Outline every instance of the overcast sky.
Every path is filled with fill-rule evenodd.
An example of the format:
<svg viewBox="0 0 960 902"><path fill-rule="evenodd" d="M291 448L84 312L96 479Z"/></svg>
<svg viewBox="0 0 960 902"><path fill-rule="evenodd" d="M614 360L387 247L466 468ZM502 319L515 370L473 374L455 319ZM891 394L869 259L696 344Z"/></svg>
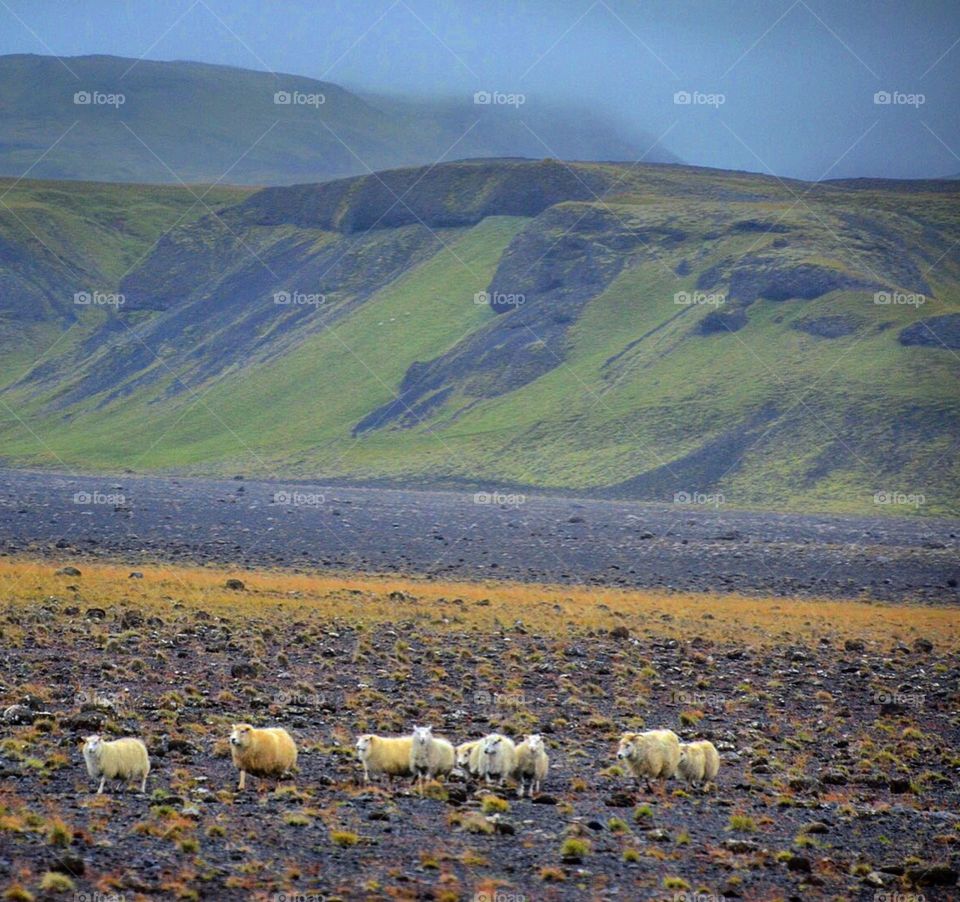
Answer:
<svg viewBox="0 0 960 902"><path fill-rule="evenodd" d="M0 53L50 53L62 56L104 53L161 60L186 59L313 76L352 88L464 99L478 90L524 93L527 105L571 101L598 106L629 126L661 138L664 146L691 163L813 179L865 175L908 177L960 174L960 0L573 0L116 0L1 0L0 5Z"/></svg>

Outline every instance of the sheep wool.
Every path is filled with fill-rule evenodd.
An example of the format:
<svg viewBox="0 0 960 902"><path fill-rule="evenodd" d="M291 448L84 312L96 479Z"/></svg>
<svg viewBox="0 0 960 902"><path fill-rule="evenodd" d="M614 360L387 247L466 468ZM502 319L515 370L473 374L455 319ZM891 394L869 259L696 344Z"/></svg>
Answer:
<svg viewBox="0 0 960 902"><path fill-rule="evenodd" d="M481 766L483 750L483 743L482 739L465 742L456 748L456 767L472 777L479 777L481 773Z"/></svg>
<svg viewBox="0 0 960 902"><path fill-rule="evenodd" d="M649 782L650 778L664 780L675 775L680 757L680 747L679 738L672 730L662 729L638 733L626 732L621 737L617 755L618 759L625 762L633 775L638 781L642 778Z"/></svg>
<svg viewBox="0 0 960 902"><path fill-rule="evenodd" d="M239 771L240 775L238 791L245 789L245 779L247 772L256 776L281 776L295 769L298 754L296 744L288 732L282 728L257 729L248 724L235 724L230 735L230 745L232 761Z"/></svg>
<svg viewBox="0 0 960 902"><path fill-rule="evenodd" d="M525 786L529 785L531 797L540 791L542 781L546 778L549 768L549 761L541 734L529 734L516 748L516 762L515 775L519 781L518 796L523 798Z"/></svg>
<svg viewBox="0 0 960 902"><path fill-rule="evenodd" d="M681 751L677 771L687 783L696 784L713 781L718 773L720 762L719 755L714 745L706 740L681 744Z"/></svg>
<svg viewBox="0 0 960 902"><path fill-rule="evenodd" d="M411 766L412 736L394 737L382 737L372 734L364 734L359 737L356 744L357 756L363 767L365 782L369 782L371 778L384 774L391 778L399 776L410 776L412 772Z"/></svg>
<svg viewBox="0 0 960 902"><path fill-rule="evenodd" d="M83 755L88 773L94 779L100 778L98 793L102 795L106 779L120 779L127 781L138 778L141 782L140 791L145 793L147 777L150 771L150 764L147 750L143 742L134 738L123 738L112 741L105 741L98 735L92 735L86 738L83 748Z"/></svg>
<svg viewBox="0 0 960 902"><path fill-rule="evenodd" d="M505 779L513 774L516 768L516 747L512 740L501 734L495 733L487 735L482 741L482 751L480 769L480 774L488 785L495 779L499 785L503 786Z"/></svg>
<svg viewBox="0 0 960 902"><path fill-rule="evenodd" d="M453 769L456 763L456 752L451 743L444 739L432 735L432 726L422 727L416 726L411 737L410 769L416 775L419 788L422 793L425 776L432 779L439 775L448 775Z"/></svg>

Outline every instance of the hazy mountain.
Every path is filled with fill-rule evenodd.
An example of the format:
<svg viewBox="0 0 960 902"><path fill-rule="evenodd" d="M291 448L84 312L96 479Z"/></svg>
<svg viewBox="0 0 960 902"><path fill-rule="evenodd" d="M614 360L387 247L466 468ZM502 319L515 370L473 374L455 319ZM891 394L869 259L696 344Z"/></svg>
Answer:
<svg viewBox="0 0 960 902"><path fill-rule="evenodd" d="M5 307L7 346L17 346L29 321L39 362L3 360L0 399L18 416L0 423L0 457L19 464L106 469L131 468L493 486L528 485L668 500L676 493L722 494L729 505L956 514L960 399L955 391L960 343L959 186L952 181L807 184L689 167L478 161L207 198L204 211L186 189L22 183L6 196L13 212L2 221L4 297L26 299ZM925 498L920 507L874 503L877 491ZM100 290L100 302L74 303L74 293Z"/></svg>
<svg viewBox="0 0 960 902"><path fill-rule="evenodd" d="M439 160L500 156L556 157L587 160L675 160L646 135L627 136L611 123L580 109L531 107L489 94L478 105L470 95L458 103L421 102L368 95L364 99L334 84L306 78L192 62L159 62L107 56L77 57L62 61L42 55L0 56L0 175L46 178L163 183L220 181L236 184L284 184L317 181L411 164L431 164Z"/></svg>

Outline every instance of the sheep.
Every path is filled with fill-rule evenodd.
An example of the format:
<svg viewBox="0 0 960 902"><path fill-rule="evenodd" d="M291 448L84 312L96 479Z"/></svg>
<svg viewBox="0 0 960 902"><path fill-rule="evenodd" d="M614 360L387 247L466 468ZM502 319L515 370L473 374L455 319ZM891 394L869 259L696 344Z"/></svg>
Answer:
<svg viewBox="0 0 960 902"><path fill-rule="evenodd" d="M481 773L483 742L482 738L460 744L456 750L456 767L470 777L479 777Z"/></svg>
<svg viewBox="0 0 960 902"><path fill-rule="evenodd" d="M695 742L681 744L677 771L687 783L703 784L714 780L718 772L720 764L719 755L714 745L709 741L703 740Z"/></svg>
<svg viewBox="0 0 960 902"><path fill-rule="evenodd" d="M516 766L516 747L511 739L501 734L494 733L486 736L482 741L482 750L480 768L480 774L488 785L496 778L499 786L503 786L506 778L514 773Z"/></svg>
<svg viewBox="0 0 960 902"><path fill-rule="evenodd" d="M453 745L446 740L432 735L432 726L423 727L415 726L411 739L410 760L410 769L416 776L419 789L422 795L425 775L432 779L439 775L448 775L456 764L456 755Z"/></svg>
<svg viewBox="0 0 960 902"><path fill-rule="evenodd" d="M663 781L675 775L680 757L680 745L678 736L671 730L663 729L639 733L631 732L624 732L620 739L617 755L618 759L625 762L639 784L640 778L645 778L649 790L651 777Z"/></svg>
<svg viewBox="0 0 960 902"><path fill-rule="evenodd" d="M514 773L519 782L518 796L522 798L524 794L525 784L529 782L530 786L530 796L540 791L541 783L546 777L549 769L549 761L541 734L529 734L516 748L516 765Z"/></svg>
<svg viewBox="0 0 960 902"><path fill-rule="evenodd" d="M281 776L292 771L296 767L298 751L295 742L287 731L282 728L257 729L248 724L234 724L229 739L232 761L240 773L238 792L245 789L245 777L248 772L256 776Z"/></svg>
<svg viewBox="0 0 960 902"><path fill-rule="evenodd" d="M121 779L127 782L132 779L141 779L140 793L145 793L147 777L150 771L150 764L147 750L143 742L138 739L128 737L112 741L104 741L99 735L95 734L86 738L82 751L87 770L91 778L101 778L97 794L102 794L106 779Z"/></svg>
<svg viewBox="0 0 960 902"><path fill-rule="evenodd" d="M372 776L384 774L391 778L398 776L410 776L412 772L411 768L412 736L394 737L382 737L372 734L364 734L358 738L356 744L357 756L363 767L365 783L369 782Z"/></svg>

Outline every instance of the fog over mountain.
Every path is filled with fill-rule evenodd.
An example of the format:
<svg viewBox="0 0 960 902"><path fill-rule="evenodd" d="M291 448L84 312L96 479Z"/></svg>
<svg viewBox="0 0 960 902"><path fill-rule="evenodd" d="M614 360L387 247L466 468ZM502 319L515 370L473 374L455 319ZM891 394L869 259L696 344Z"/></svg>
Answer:
<svg viewBox="0 0 960 902"><path fill-rule="evenodd" d="M806 179L857 177L936 177L956 173L960 159L960 122L957 115L960 78L960 6L948 0L903 3L811 0L656 0L641 4L620 0L532 0L476 4L462 0L370 0L366 2L292 0L271 6L250 0L174 0L161 4L132 0L121 5L104 0L76 4L59 0L7 0L0 8L0 53L56 54L70 70L70 55L107 54L151 60L193 60L317 78L362 93L387 94L470 110L475 91L519 95L531 120L548 107L569 105L574 121L584 107L618 123L618 135L635 136L643 154L649 135L667 152L697 165L750 170ZM536 141L544 156L554 155L545 141Z"/></svg>

